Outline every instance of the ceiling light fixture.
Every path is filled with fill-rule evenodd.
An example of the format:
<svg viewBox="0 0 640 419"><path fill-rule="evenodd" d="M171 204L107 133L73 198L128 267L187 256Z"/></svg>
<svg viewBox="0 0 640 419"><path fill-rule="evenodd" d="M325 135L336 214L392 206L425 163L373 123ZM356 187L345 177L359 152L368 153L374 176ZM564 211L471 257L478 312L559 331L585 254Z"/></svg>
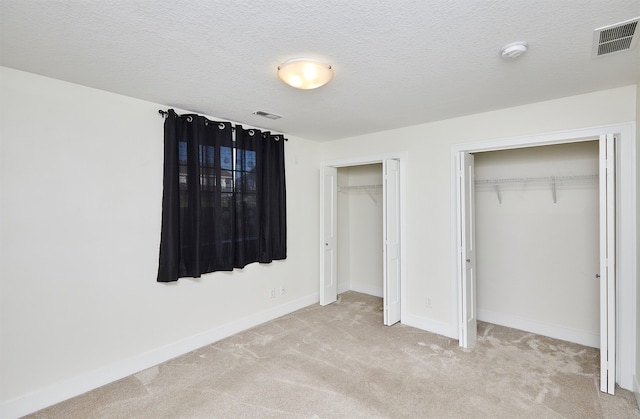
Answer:
<svg viewBox="0 0 640 419"><path fill-rule="evenodd" d="M528 46L527 42L521 41L520 42L516 42L508 44L509 45L504 46L501 52L502 57L506 58L515 59L523 54L528 51Z"/></svg>
<svg viewBox="0 0 640 419"><path fill-rule="evenodd" d="M314 89L322 86L329 82L333 77L333 71L331 66L320 62L316 60L307 58L297 58L288 60L279 66L277 73L279 78L287 84L295 88L302 89Z"/></svg>

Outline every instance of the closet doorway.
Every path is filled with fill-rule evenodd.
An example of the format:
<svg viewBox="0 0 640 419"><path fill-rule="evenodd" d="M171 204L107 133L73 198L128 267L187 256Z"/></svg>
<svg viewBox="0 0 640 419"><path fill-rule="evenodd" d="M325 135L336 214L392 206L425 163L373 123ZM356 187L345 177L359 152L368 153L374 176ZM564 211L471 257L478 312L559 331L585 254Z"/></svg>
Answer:
<svg viewBox="0 0 640 419"><path fill-rule="evenodd" d="M383 302L384 324L389 326L401 321L404 304L405 256L405 221L404 211L406 199L405 184L406 156L403 152L397 154L341 160L321 163L320 194L320 305L332 304L337 298L339 281L341 283L341 292L350 289L375 295L382 293ZM351 203L346 194L355 194L358 199L352 200L355 207L364 209L363 218L377 218L380 225L373 228L381 235L365 248L360 250L373 252L369 256L369 263L373 263L373 269L367 269L360 266L349 266L349 261L339 262L340 255L349 255L349 249L344 249L350 242L349 232L338 231L339 218L344 219ZM348 275L349 271L376 272L375 264L382 266L376 270L382 274L380 288L376 289L375 280L353 277L338 279L338 274ZM365 208L368 199L372 205L380 206L381 216L376 216L376 212ZM376 247L375 242L379 243L378 250L369 248ZM361 256L360 259L354 263L364 263ZM345 194L339 201L338 194Z"/></svg>
<svg viewBox="0 0 640 419"><path fill-rule="evenodd" d="M630 155L633 150L633 136L630 126L621 125L503 140L452 146L452 187L457 215L455 222L455 286L458 302L455 317L459 327L460 346L471 347L476 339L477 302L476 261L474 199L475 180L474 154L479 152L588 141L597 141L599 146L598 176L599 180L599 269L597 273L599 285L600 343L601 357L601 391L613 394L616 381L616 363L618 353L622 351L616 344L616 318L623 318L618 314L632 310L633 302L620 293L630 288L629 278L622 275L616 290L616 274L621 271L635 273L635 264L632 259L633 255L627 251L623 252L623 257L616 255L616 249L622 241L635 240L635 233L628 233L619 226L632 224L634 213L623 210L620 202L631 203L633 194L633 185L625 185L620 182L621 177L634 178L634 164ZM635 337L631 324L625 323L618 328L618 332L628 333ZM624 357L625 366L631 361L625 348ZM621 303L621 307L616 306L619 299Z"/></svg>
<svg viewBox="0 0 640 419"><path fill-rule="evenodd" d="M338 294L349 290L378 297L383 299L383 169L381 163L344 167L337 168L338 191L337 200L338 257L337 262Z"/></svg>
<svg viewBox="0 0 640 419"><path fill-rule="evenodd" d="M478 320L539 334L596 348L600 348L599 283L599 141L586 141L573 143L474 153L477 293L477 314Z"/></svg>

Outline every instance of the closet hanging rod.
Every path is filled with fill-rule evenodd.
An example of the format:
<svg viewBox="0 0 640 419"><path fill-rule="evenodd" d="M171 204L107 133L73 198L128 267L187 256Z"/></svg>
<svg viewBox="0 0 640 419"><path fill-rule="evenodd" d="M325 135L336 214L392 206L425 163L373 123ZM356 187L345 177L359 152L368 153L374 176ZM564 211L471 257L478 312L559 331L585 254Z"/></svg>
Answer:
<svg viewBox="0 0 640 419"><path fill-rule="evenodd" d="M599 176L598 174L587 174L583 175L554 176L536 177L507 178L479 179L475 180L475 185L494 185L514 183L535 183L533 182L548 183L573 182L597 180Z"/></svg>
<svg viewBox="0 0 640 419"><path fill-rule="evenodd" d="M163 119L166 119L169 113L168 111L160 110L157 112L161 115ZM284 139L284 141L288 141L288 139L282 134L273 134L274 137L280 137ZM232 124L231 128L233 132L234 131L236 130L235 126L233 124L235 123L228 121ZM206 120L213 123L224 123L219 121L218 122L209 120L209 119L205 117ZM264 129L260 128L254 128L261 131ZM239 124L234 124L237 125Z"/></svg>
<svg viewBox="0 0 640 419"><path fill-rule="evenodd" d="M360 185L338 186L338 190L340 191L345 190L359 190L376 189L380 189L384 186L381 184L377 184L375 185Z"/></svg>

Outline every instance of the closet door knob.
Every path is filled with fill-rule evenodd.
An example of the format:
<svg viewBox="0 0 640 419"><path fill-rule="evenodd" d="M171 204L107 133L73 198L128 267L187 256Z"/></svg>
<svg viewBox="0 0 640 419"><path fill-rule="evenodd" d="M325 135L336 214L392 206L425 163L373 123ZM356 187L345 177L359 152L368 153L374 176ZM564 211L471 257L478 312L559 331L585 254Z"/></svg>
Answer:
<svg viewBox="0 0 640 419"><path fill-rule="evenodd" d="M471 262L471 259L466 259L466 262L469 263Z"/></svg>
<svg viewBox="0 0 640 419"><path fill-rule="evenodd" d="M601 276L600 274L596 274L595 277L596 278L598 279L602 277Z"/></svg>

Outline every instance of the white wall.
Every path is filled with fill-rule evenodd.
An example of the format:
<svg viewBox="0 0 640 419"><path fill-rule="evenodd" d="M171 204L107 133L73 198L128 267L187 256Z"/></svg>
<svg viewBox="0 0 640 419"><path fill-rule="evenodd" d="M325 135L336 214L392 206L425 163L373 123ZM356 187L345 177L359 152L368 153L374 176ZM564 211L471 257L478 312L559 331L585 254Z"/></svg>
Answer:
<svg viewBox="0 0 640 419"><path fill-rule="evenodd" d="M340 290L344 289L344 284L348 284L348 289L363 293L382 297L383 263L382 245L383 241L382 233L382 189L370 190L343 190L338 195L338 285ZM382 164L370 164L338 168L338 182L339 186L382 185Z"/></svg>
<svg viewBox="0 0 640 419"><path fill-rule="evenodd" d="M477 305L479 319L599 348L599 282L595 276L599 271L599 201L598 178L576 182L562 182L556 185L556 204L550 183L504 184L499 186L501 203L494 185L477 185L475 197L476 207ZM479 153L475 154L475 179L501 179L598 174L598 141L567 144Z"/></svg>
<svg viewBox="0 0 640 419"><path fill-rule="evenodd" d="M165 358L300 306L314 303L318 298L318 143L291 137L286 146L288 221L288 259L265 265L253 264L240 271L204 275L200 280L184 279L172 284L156 283L161 214L163 147L163 121L157 111L165 106L1 67L1 150L0 165L1 217L0 270L1 340L0 344L1 400L8 416L26 412L42 403L58 401L92 384L98 385ZM285 285L287 294L269 299L269 288Z"/></svg>

